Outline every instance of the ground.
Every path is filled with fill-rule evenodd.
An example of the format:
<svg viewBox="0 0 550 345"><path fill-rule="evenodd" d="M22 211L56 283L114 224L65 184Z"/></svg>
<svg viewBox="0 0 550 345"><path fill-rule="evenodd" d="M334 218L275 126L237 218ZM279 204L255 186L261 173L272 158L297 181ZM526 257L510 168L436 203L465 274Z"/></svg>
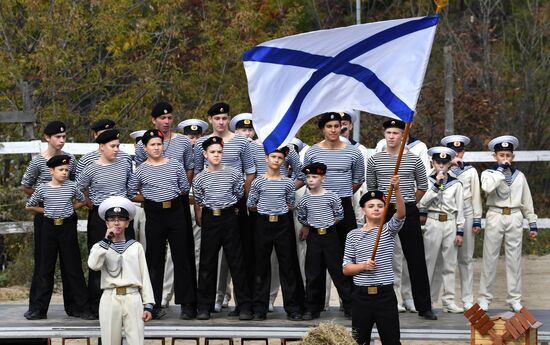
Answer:
<svg viewBox="0 0 550 345"><path fill-rule="evenodd" d="M527 256L522 259L523 295L522 304L528 308L533 309L550 309L550 295L547 290L550 286L550 255L544 256ZM498 268L495 294L495 300L490 306L496 308L506 308L506 286L504 257L501 257ZM0 303L27 303L27 288L21 287L9 287L5 288L0 288ZM406 341L402 341L402 345L417 345L438 344L467 345L467 342L448 342ZM479 284L481 260L475 259L474 292L477 295ZM333 287L331 298L331 305L338 305L337 293ZM52 299L52 303L62 303L62 298L61 294L55 294ZM160 344L160 341L148 341L145 345L151 345ZM275 305L282 305L281 295L279 295ZM460 287L457 278L457 296L460 296ZM61 340L57 339L51 343L56 345L61 344ZM85 344L76 340L66 344ZM189 342L185 342L181 341L176 344L192 344ZM210 345L225 344L222 342L214 342ZM269 345L281 343L273 340ZM439 308L441 303L436 303L434 307ZM262 344L258 343L247 342L247 344ZM170 344L170 340L166 343Z"/></svg>

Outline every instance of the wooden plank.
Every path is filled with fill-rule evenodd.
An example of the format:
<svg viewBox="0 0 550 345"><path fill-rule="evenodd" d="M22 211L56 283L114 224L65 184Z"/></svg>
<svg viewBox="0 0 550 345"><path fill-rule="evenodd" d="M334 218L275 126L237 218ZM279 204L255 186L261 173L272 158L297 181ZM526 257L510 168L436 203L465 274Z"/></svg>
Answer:
<svg viewBox="0 0 550 345"><path fill-rule="evenodd" d="M517 329L515 324L512 321L513 319L510 320L505 324L506 330L511 334L514 339L518 339L522 334L520 330Z"/></svg>
<svg viewBox="0 0 550 345"><path fill-rule="evenodd" d="M0 112L0 123L31 123L35 122L36 117L34 113L33 112L17 111L3 111L5 112Z"/></svg>
<svg viewBox="0 0 550 345"><path fill-rule="evenodd" d="M526 309L528 308L523 307L520 311L520 312L529 322L532 325L537 321L533 315Z"/></svg>
<svg viewBox="0 0 550 345"><path fill-rule="evenodd" d="M22 222L0 222L0 235L14 234L23 233L33 232L34 229L32 221L26 221ZM77 227L78 232L87 232L87 220L78 220Z"/></svg>
<svg viewBox="0 0 550 345"><path fill-rule="evenodd" d="M475 312L480 309L480 307L478 303L475 303L471 308L464 312L464 316L468 319L473 315L474 315Z"/></svg>
<svg viewBox="0 0 550 345"><path fill-rule="evenodd" d="M19 142L8 142L0 143L0 154L37 154L43 151L47 148L47 143L39 140L31 140L33 141ZM66 143L63 149L65 151L77 155L82 155L98 149L98 144L92 143ZM130 155L135 155L135 148L134 144L121 144L120 149Z"/></svg>

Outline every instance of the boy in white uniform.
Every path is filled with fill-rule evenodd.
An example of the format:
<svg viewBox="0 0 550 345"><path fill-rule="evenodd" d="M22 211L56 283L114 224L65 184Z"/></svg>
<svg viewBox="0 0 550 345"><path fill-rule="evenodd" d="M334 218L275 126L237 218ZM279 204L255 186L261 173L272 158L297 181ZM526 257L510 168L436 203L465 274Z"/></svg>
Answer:
<svg viewBox="0 0 550 345"><path fill-rule="evenodd" d="M425 223L425 232L423 236L426 262L430 284L430 291L433 283L437 258L441 253L442 267L443 293L442 297L443 311L451 313L462 313L463 309L455 305L455 271L457 263L457 247L461 247L464 230L463 201L463 192L462 183L457 179L449 175L451 161L456 153L452 149L440 146L431 148L428 153L432 158L432 163L434 170L433 174L429 176L429 188L418 204L420 215L421 223ZM431 299L434 303L437 297L432 294Z"/></svg>
<svg viewBox="0 0 550 345"><path fill-rule="evenodd" d="M101 287L103 291L99 307L99 315L102 345L121 345L123 327L127 342L131 345L144 345L144 321L151 320L154 300L152 287L150 282L144 250L140 243L134 240L126 240L124 233L136 212L134 204L126 198L114 196L107 199L100 204L98 212L101 219L106 221L107 229L105 238L94 245L91 250L88 260L88 265L91 269L101 271Z"/></svg>
<svg viewBox="0 0 550 345"><path fill-rule="evenodd" d="M487 193L487 203L486 226L484 234L484 242L479 303L480 307L487 311L492 300L497 264L500 250L503 240L505 245L506 261L507 297L506 301L514 312L518 312L522 308L521 301L521 271L522 229L523 217L528 220L530 231L529 235L533 238L537 235L537 220L529 187L524 174L512 166L514 155L513 150L517 148L519 144L518 138L508 135L504 135L493 139L488 145L489 149L494 151L493 156L497 165L482 172L481 177L481 189Z"/></svg>

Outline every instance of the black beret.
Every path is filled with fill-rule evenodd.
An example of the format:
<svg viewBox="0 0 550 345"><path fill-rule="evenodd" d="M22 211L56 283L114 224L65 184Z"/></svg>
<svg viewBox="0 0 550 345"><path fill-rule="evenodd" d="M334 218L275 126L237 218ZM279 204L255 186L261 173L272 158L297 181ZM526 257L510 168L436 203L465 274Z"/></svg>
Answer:
<svg viewBox="0 0 550 345"><path fill-rule="evenodd" d="M169 114L171 114L173 110L172 106L169 103L165 102L158 102L153 108L151 115L154 119L162 115Z"/></svg>
<svg viewBox="0 0 550 345"><path fill-rule="evenodd" d="M290 151L290 148L287 146L283 146L283 147L273 150L270 153L266 152L266 155L268 155L272 153L279 153L283 154L284 157L287 157Z"/></svg>
<svg viewBox="0 0 550 345"><path fill-rule="evenodd" d="M341 122L342 118L340 114L335 112L329 112L321 115L320 116L318 120L318 128L322 129L325 125L327 122L337 120L335 121Z"/></svg>
<svg viewBox="0 0 550 345"><path fill-rule="evenodd" d="M142 143L145 145L153 138L161 138L161 140L164 140L164 135L160 130L156 129L149 129L151 130L147 130L143 135L141 139Z"/></svg>
<svg viewBox="0 0 550 345"><path fill-rule="evenodd" d="M220 114L228 114L230 110L230 106L227 103L221 102L213 105L207 112L208 116L212 116Z"/></svg>
<svg viewBox="0 0 550 345"><path fill-rule="evenodd" d="M217 144L221 145L223 149L224 143L224 142L222 138L217 136L209 136L202 144L202 148L206 151L208 147L212 145Z"/></svg>
<svg viewBox="0 0 550 345"><path fill-rule="evenodd" d="M399 120L391 119L392 120L385 121L383 124L384 129L393 128L398 128L404 130L405 128L405 122Z"/></svg>
<svg viewBox="0 0 550 345"><path fill-rule="evenodd" d="M44 129L43 134L49 135L53 135L66 132L66 126L63 122L59 121L53 121L48 123Z"/></svg>
<svg viewBox="0 0 550 345"><path fill-rule="evenodd" d="M318 162L313 162L315 163L311 163L303 168L302 171L305 175L309 174L324 175L326 174L327 167L325 164Z"/></svg>
<svg viewBox="0 0 550 345"><path fill-rule="evenodd" d="M386 199L386 198L383 192L376 190L372 191L368 191L364 194L361 196L360 201L359 203L361 208L365 206L363 205L368 201L373 199L377 199L380 200L385 203Z"/></svg>
<svg viewBox="0 0 550 345"><path fill-rule="evenodd" d="M116 206L108 209L105 211L105 219L115 216L122 217L128 219L130 218L129 213L125 208L120 207Z"/></svg>
<svg viewBox="0 0 550 345"><path fill-rule="evenodd" d="M103 131L101 134L99 134L95 140L96 143L100 144L104 144L114 140L116 140L120 138L120 131L116 129L111 129Z"/></svg>
<svg viewBox="0 0 550 345"><path fill-rule="evenodd" d="M71 156L67 155L57 155L52 157L46 162L47 167L52 168L57 167L63 165L70 164Z"/></svg>
<svg viewBox="0 0 550 345"><path fill-rule="evenodd" d="M94 131L96 132L102 130L110 129L114 127L115 126L115 122L113 120L107 119L102 119L93 123L90 128Z"/></svg>

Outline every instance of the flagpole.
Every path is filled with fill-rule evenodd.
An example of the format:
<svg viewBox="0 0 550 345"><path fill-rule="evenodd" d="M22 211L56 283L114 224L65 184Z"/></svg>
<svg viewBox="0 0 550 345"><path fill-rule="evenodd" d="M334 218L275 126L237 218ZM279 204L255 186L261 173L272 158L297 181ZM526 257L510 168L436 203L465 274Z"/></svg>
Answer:
<svg viewBox="0 0 550 345"><path fill-rule="evenodd" d="M378 230L375 242L371 256L371 260L375 261L375 257L379 243L384 223L388 213L388 210L393 192L393 185L390 183L386 198L385 205L382 216L380 224ZM393 175L397 175L398 173L405 146L408 140L409 132L412 125L412 119L411 122L407 123L406 124L398 155L395 166Z"/></svg>

